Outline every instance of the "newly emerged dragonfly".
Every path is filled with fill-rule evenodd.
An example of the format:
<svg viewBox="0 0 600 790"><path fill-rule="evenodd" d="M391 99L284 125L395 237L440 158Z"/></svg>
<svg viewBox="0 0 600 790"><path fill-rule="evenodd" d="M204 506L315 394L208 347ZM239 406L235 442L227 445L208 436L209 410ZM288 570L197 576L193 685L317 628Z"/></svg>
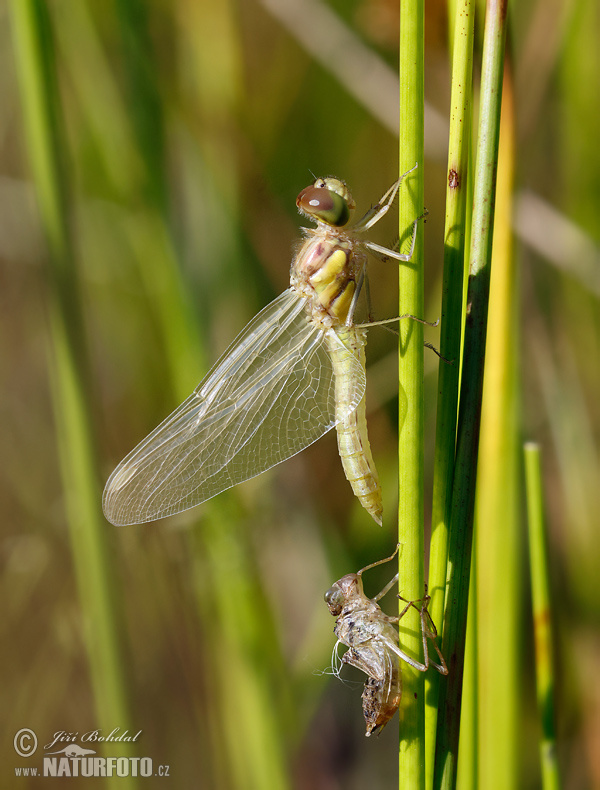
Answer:
<svg viewBox="0 0 600 790"><path fill-rule="evenodd" d="M398 551L398 546L394 553L389 557L366 566L357 573L347 574L335 583L325 594L325 600L332 615L337 618L334 632L338 640L333 651L333 661L334 673L339 676L342 664L350 664L368 675L362 695L363 710L366 726L366 736L379 732L393 716L400 704L402 693L402 674L400 660L404 661L420 671L426 671L431 664L442 674L448 674L447 666L436 642L437 632L428 609L430 598L426 590L423 598L415 601L405 601L406 605L397 617L386 615L377 603L399 579L397 573L378 595L370 599L365 595L361 576L365 571L394 559ZM394 627L412 606L419 612L424 658L422 663L409 656L401 647L398 630ZM427 639L431 641L440 660L439 664L429 657ZM340 643L349 648L339 660L337 650Z"/></svg>
<svg viewBox="0 0 600 790"><path fill-rule="evenodd" d="M381 491L367 436L365 409L365 325L354 324L355 307L366 275L367 251L381 258L409 261L413 253L417 223L415 219L409 253L402 254L365 240L361 236L387 213L405 176L417 167L406 172L356 224L347 227L356 204L344 182L334 178L319 179L300 193L296 201L299 211L317 224L317 228L303 229L306 239L292 261L290 287L262 310L245 328L192 394L121 462L109 478L102 498L105 517L115 525L141 523L177 513L199 504L295 455L336 425L342 466L358 499L379 525L382 520Z"/></svg>

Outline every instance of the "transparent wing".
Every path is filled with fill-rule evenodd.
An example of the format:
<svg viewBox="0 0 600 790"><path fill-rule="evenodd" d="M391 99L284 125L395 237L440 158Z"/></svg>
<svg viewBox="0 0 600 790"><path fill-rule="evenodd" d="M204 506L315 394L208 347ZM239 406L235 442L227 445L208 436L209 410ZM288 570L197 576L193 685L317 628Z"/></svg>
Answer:
<svg viewBox="0 0 600 790"><path fill-rule="evenodd" d="M160 425L121 462L108 480L103 497L103 509L108 520L117 525L140 523L180 512L264 471L304 449L335 425L335 390L332 363L324 341L342 343L333 330L325 331L309 321L305 311L305 299L288 289L259 313L242 332L193 393ZM355 386L347 408L348 414L355 409L365 391L365 372L359 361L355 360L352 376Z"/></svg>

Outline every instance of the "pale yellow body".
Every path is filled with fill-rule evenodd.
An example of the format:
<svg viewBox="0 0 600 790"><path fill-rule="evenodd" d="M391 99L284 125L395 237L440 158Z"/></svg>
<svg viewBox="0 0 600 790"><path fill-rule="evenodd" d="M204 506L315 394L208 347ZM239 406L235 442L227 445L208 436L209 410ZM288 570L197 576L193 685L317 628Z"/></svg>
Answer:
<svg viewBox="0 0 600 790"><path fill-rule="evenodd" d="M339 420L336 426L339 452L344 472L355 494L362 505L378 524L382 525L382 491L372 455L367 432L365 396L364 395L357 408ZM338 328L336 333L345 346L329 344L335 378L336 417L341 414L346 415L347 394L350 383L348 379L348 358L352 353L365 367L365 354L366 334L364 330L351 328Z"/></svg>
<svg viewBox="0 0 600 790"><path fill-rule="evenodd" d="M365 396L352 411L347 405L352 402L352 378L353 372L352 356L365 369L366 331L347 324L349 312L357 283L364 266L365 256L356 246L351 234L330 228L313 231L297 255L292 266L291 286L308 299L308 310L311 320L321 325L326 333L326 340L335 378L335 390L336 426L339 452L344 472L355 494L363 506L378 524L382 525L382 493L367 434Z"/></svg>

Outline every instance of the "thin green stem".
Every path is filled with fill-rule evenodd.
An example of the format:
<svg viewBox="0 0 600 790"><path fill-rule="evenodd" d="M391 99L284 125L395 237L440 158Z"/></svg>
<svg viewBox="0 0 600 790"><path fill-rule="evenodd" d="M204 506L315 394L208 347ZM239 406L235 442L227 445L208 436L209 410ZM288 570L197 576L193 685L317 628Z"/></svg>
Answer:
<svg viewBox="0 0 600 790"><path fill-rule="evenodd" d="M507 6L506 0L489 0L487 8L482 71L481 108L475 181L469 280L455 469L450 520L447 603L444 624L443 651L449 666L448 682L441 685L437 735L434 788L455 788L458 749L460 713L473 527L477 457L479 438L490 277L495 195Z"/></svg>
<svg viewBox="0 0 600 790"><path fill-rule="evenodd" d="M416 321L404 321L400 323L399 342L399 506L398 539L401 545L399 571L403 596L410 598L421 598L424 587L423 549L424 493L424 450L423 327ZM416 218L423 212L424 46L423 0L410 0L401 4L400 41L400 171L405 172L418 163L419 167L403 183L403 198L400 203L400 233L402 239ZM414 790L423 790L425 777L424 733L424 681L422 673L403 667L404 683L402 724L400 738L400 764L399 787ZM423 228L419 225L414 253L410 263L399 268L399 314L422 316L424 311L423 244L422 240ZM420 652L418 616L411 611L410 632L403 636L403 648L416 655Z"/></svg>
<svg viewBox="0 0 600 790"><path fill-rule="evenodd" d="M468 0L460 8L455 17L448 167L448 181L446 197L444 264L440 342L441 355L451 362L439 361L438 394L432 513L432 525L429 574L429 593L432 597L430 609L434 622L442 628L445 600L449 518L454 467L460 360L464 269L466 234L466 214L471 121L474 8ZM438 690L440 682L444 682L437 673L430 673L426 680L426 699L427 786L431 787L433 779Z"/></svg>
<svg viewBox="0 0 600 790"><path fill-rule="evenodd" d="M524 448L531 577L538 708L541 720L542 734L540 752L543 790L557 790L561 787L556 754L556 739L554 717L554 667L552 651L552 624L547 555L547 541L544 515L540 457L540 447L533 443L526 443Z"/></svg>
<svg viewBox="0 0 600 790"><path fill-rule="evenodd" d="M477 692L479 671L477 651L478 643L477 622L477 584L471 584L469 588L469 596L465 654L465 663L460 724L461 730L461 736L458 763L458 786L462 790L477 790L478 784L478 696ZM474 579L476 575L477 532L475 532L472 559L471 577Z"/></svg>

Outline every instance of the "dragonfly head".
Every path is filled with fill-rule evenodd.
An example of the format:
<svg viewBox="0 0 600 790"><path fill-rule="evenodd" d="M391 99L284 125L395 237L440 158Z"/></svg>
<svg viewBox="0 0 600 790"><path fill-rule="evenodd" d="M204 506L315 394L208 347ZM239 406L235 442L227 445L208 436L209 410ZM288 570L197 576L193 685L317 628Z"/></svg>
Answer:
<svg viewBox="0 0 600 790"><path fill-rule="evenodd" d="M324 598L331 614L336 617L340 615L345 604L363 593L361 578L357 574L351 573L343 577L339 580L325 593Z"/></svg>
<svg viewBox="0 0 600 790"><path fill-rule="evenodd" d="M343 227L348 223L355 208L355 203L345 183L337 178L317 178L314 184L304 189L297 197L296 204L300 212L315 221L319 221L334 227Z"/></svg>

